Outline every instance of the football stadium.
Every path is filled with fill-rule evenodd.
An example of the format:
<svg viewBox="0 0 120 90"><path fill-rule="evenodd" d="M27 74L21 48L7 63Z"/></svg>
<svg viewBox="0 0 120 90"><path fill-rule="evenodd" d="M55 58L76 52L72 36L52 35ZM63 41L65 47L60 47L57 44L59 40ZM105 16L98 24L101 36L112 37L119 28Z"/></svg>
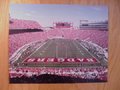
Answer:
<svg viewBox="0 0 120 90"><path fill-rule="evenodd" d="M10 83L67 83L98 82L106 82L107 80L108 64L108 20L91 22L88 20L79 20L79 26L77 27L74 26L74 22L59 21L55 21L51 27L44 27L34 20L28 20L12 18L10 16L9 26L10 24L9 35L9 67L10 65L9 70Z"/></svg>

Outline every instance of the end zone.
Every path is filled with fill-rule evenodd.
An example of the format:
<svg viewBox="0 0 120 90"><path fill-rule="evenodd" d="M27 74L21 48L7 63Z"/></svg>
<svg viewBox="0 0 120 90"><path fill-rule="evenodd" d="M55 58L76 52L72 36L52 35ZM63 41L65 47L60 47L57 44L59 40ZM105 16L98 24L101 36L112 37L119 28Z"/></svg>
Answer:
<svg viewBox="0 0 120 90"><path fill-rule="evenodd" d="M98 60L97 60L94 58L29 58L25 60L21 63L99 63Z"/></svg>

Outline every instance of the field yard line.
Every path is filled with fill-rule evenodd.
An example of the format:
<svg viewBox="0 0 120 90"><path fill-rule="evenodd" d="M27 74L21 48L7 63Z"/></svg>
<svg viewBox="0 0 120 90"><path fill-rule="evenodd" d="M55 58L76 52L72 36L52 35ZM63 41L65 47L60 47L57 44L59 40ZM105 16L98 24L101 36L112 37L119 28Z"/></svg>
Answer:
<svg viewBox="0 0 120 90"><path fill-rule="evenodd" d="M56 58L58 58L58 47L56 42L55 52L56 50L55 54L56 52Z"/></svg>
<svg viewBox="0 0 120 90"><path fill-rule="evenodd" d="M97 58L93 55L83 46L77 41L76 42L82 47L93 57L99 62L101 62L97 59L96 59Z"/></svg>
<svg viewBox="0 0 120 90"><path fill-rule="evenodd" d="M68 49L67 51L67 45L65 49L66 49L66 59L68 55L67 56L68 52L67 54Z"/></svg>
<svg viewBox="0 0 120 90"><path fill-rule="evenodd" d="M75 46L83 56L84 56L84 55L80 49L76 44L74 41L72 41Z"/></svg>
<svg viewBox="0 0 120 90"><path fill-rule="evenodd" d="M47 50L47 49L53 41L52 41L46 46L47 47L42 50L43 51Z"/></svg>

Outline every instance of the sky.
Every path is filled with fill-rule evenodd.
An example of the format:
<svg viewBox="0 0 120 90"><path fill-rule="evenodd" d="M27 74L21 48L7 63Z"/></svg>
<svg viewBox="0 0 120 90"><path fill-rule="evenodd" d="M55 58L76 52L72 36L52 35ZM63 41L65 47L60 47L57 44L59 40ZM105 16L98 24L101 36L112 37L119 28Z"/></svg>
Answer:
<svg viewBox="0 0 120 90"><path fill-rule="evenodd" d="M98 21L100 21L108 20L108 7L106 6L85 6L74 4L75 5L65 4L11 4L10 7L10 17L13 18L17 19L32 20L37 21L40 25L44 27L48 27L53 26L53 22L73 22L73 25L76 27L78 27L80 23L80 20Z"/></svg>

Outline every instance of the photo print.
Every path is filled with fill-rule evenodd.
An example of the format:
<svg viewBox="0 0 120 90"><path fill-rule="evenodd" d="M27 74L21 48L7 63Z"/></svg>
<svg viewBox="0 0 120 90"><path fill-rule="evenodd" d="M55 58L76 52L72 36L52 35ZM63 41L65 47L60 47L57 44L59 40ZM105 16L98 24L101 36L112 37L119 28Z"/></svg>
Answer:
<svg viewBox="0 0 120 90"><path fill-rule="evenodd" d="M80 5L58 4L10 4L9 21L9 79L10 83L77 83L100 82L107 82L108 64L108 6L88 6Z"/></svg>

